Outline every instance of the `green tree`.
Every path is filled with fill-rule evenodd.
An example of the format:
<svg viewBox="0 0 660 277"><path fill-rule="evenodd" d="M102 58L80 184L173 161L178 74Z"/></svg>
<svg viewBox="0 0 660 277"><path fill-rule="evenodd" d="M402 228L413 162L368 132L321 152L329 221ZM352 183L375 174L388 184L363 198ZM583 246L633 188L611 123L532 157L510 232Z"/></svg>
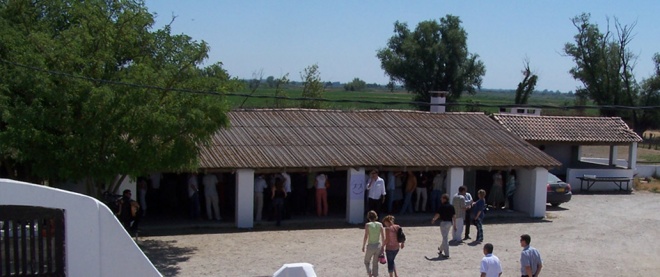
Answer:
<svg viewBox="0 0 660 277"><path fill-rule="evenodd" d="M321 80L320 73L318 70L318 65L314 64L305 68L303 72L300 72L303 85L302 97L307 98L321 98L323 94L324 88L324 84ZM318 109L322 106L320 101L316 100L303 100L301 104L302 109L303 108Z"/></svg>
<svg viewBox="0 0 660 277"><path fill-rule="evenodd" d="M229 123L225 113L228 109L222 96L188 93L182 90L207 91L211 92L235 90L240 82L231 78L219 63L200 68L208 53L208 45L204 42L198 42L185 35L171 35L169 26L153 31L153 18L141 0L105 1L100 0L78 1L45 0L41 1L0 1L0 77L0 136L0 161L12 178L55 184L62 181L86 181L90 195L95 193L104 185L116 188L116 182L127 176L137 176L154 171L180 171L196 169L198 165L199 146L208 143L212 134Z"/></svg>
<svg viewBox="0 0 660 277"><path fill-rule="evenodd" d="M524 63L524 68L522 71L523 76L523 80L519 83L516 90L515 99L515 104L527 104L530 96L533 92L537 83L538 79L537 75L532 73L529 64L529 59L526 59Z"/></svg>
<svg viewBox="0 0 660 277"><path fill-rule="evenodd" d="M574 37L576 43L567 43L564 48L565 54L573 59L576 64L570 71L573 77L581 82L583 87L576 90L576 95L580 98L587 98L599 105L612 105L635 106L639 105L643 102L640 96L640 85L636 82L633 72L637 57L628 47L633 37L632 32L635 25L623 25L615 18L615 34L609 30L609 19L605 33L601 32L597 24L590 23L590 14L582 14L571 20L578 32ZM601 109L600 114L604 116L618 116L627 120L638 134L642 134L649 126L648 122L640 119L647 117L651 110L628 110L612 108L610 109Z"/></svg>
<svg viewBox="0 0 660 277"><path fill-rule="evenodd" d="M344 89L347 91L361 91L365 89L366 87L366 82L358 78L354 78L352 81L344 85Z"/></svg>
<svg viewBox="0 0 660 277"><path fill-rule="evenodd" d="M438 22L433 20L420 22L414 31L409 30L406 23L394 22L394 35L390 38L386 48L378 50L377 55L381 62L381 66L389 76L391 80L401 82L407 90L415 93L415 101L430 102L430 91L448 91L447 103L456 102L464 92L475 94L477 89L481 87L482 77L485 73L485 65L478 59L478 55L469 53L467 45L467 34L461 26L461 21L457 16L447 15ZM430 106L421 106L418 108L428 110Z"/></svg>

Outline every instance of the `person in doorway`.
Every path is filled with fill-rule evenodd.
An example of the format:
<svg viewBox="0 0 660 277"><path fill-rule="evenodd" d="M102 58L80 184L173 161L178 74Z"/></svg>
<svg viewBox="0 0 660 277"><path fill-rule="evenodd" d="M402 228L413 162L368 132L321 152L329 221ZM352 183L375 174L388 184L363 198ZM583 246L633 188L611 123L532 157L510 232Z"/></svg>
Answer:
<svg viewBox="0 0 660 277"><path fill-rule="evenodd" d="M509 211L513 211L514 209L514 196L516 189L516 171L512 170L509 174L506 186L506 195L507 197L506 202L507 202L505 206L506 206Z"/></svg>
<svg viewBox="0 0 660 277"><path fill-rule="evenodd" d="M449 195L445 193L441 197L441 203L433 218L431 222L433 225L440 218L440 225L442 240L440 247L438 247L439 255L445 258L449 258L449 245L448 238L450 230L456 231L457 229L456 223L457 219L454 207L449 203Z"/></svg>
<svg viewBox="0 0 660 277"><path fill-rule="evenodd" d="M367 217L369 222L365 223L362 250L365 254L364 258L364 262L368 276L370 277L374 276L378 276L378 257L383 252L385 244L385 234L383 226L378 220L378 214L372 210L368 212Z"/></svg>
<svg viewBox="0 0 660 277"><path fill-rule="evenodd" d="M485 216L484 212L486 207L485 198L486 194L485 190L482 189L478 191L478 200L473 204L472 211L470 215L477 229L477 237L476 242L483 242L483 220Z"/></svg>
<svg viewBox="0 0 660 277"><path fill-rule="evenodd" d="M528 234L524 234L520 236L520 244L523 249L521 253L520 261L521 269L521 277L536 277L540 274L542 267L542 260L540 254L536 248L530 246L531 238Z"/></svg>
<svg viewBox="0 0 660 277"><path fill-rule="evenodd" d="M291 199L292 187L292 183L291 176L286 172L284 171L280 173L280 174L283 181L284 190L286 194L284 201L284 209L283 218L288 220L291 216L292 204L290 200Z"/></svg>
<svg viewBox="0 0 660 277"><path fill-rule="evenodd" d="M415 175L412 171L408 171L407 176L406 185L404 195L404 201L400 214L411 213L413 213L413 208L411 202L413 192L416 190L417 184L417 179Z"/></svg>
<svg viewBox="0 0 660 277"><path fill-rule="evenodd" d="M284 199L286 198L287 194L284 187L284 180L278 180L272 188L271 193L271 197L273 205L276 223L276 226L281 226L281 221L283 216L284 210Z"/></svg>
<svg viewBox="0 0 660 277"><path fill-rule="evenodd" d="M136 184L138 192L138 196L141 214L142 217L146 216L147 207L147 203L146 198L147 200L148 185L146 179L143 177L139 177Z"/></svg>
<svg viewBox="0 0 660 277"><path fill-rule="evenodd" d="M427 192L428 178L428 174L425 174L420 172L420 174L418 180L416 191L416 195L415 212L420 212L418 211L426 212L426 207L428 196Z"/></svg>
<svg viewBox="0 0 660 277"><path fill-rule="evenodd" d="M387 175L386 183L387 207L387 212L392 214L393 210L393 206L395 193L396 183L396 175L393 171L389 171Z"/></svg>
<svg viewBox="0 0 660 277"><path fill-rule="evenodd" d="M267 187L267 183L265 179L264 175L258 175L254 181L254 198L255 220L257 222L261 222L262 218L263 206L264 201L263 196L264 191Z"/></svg>
<svg viewBox="0 0 660 277"><path fill-rule="evenodd" d="M399 251L399 249L403 249L405 246L405 242L398 242L398 232L401 227L394 223L395 218L391 215L384 216L383 222L385 233L385 252L387 261L388 271L390 277L398 277L395 265L395 259Z"/></svg>
<svg viewBox="0 0 660 277"><path fill-rule="evenodd" d="M200 213L199 187L198 182L197 173L191 173L187 183L188 195L190 206L190 215L191 219L199 219Z"/></svg>
<svg viewBox="0 0 660 277"><path fill-rule="evenodd" d="M326 174L321 173L316 176L315 184L316 192L317 216L327 216L328 212L327 189L329 187L329 183L328 178Z"/></svg>
<svg viewBox="0 0 660 277"><path fill-rule="evenodd" d="M445 176L444 172L440 171L442 172L437 172L434 177L432 183L432 189L430 197L431 207L431 211L436 211L440 204L440 199L443 192L443 187Z"/></svg>
<svg viewBox="0 0 660 277"><path fill-rule="evenodd" d="M149 175L150 184L149 191L151 197L150 202L151 210L154 211L162 212L163 207L162 206L162 202L164 202L161 189L161 185L162 173L158 172L154 172Z"/></svg>
<svg viewBox="0 0 660 277"><path fill-rule="evenodd" d="M378 170L375 169L370 172L370 176L368 182L367 180L366 189L368 193L368 209L373 210L380 213L382 203L384 203L386 194L386 190L384 180L378 176Z"/></svg>
<svg viewBox="0 0 660 277"><path fill-rule="evenodd" d="M456 243L462 243L461 235L463 234L464 220L466 212L466 204L465 195L467 190L465 186L460 186L458 193L453 196L452 200L452 204L455 210L456 214L456 227L452 237L452 241Z"/></svg>
<svg viewBox="0 0 660 277"><path fill-rule="evenodd" d="M214 217L217 222L221 220L219 205L219 199L217 190L218 180L217 176L214 174L205 174L202 181L204 187L204 191L206 210L208 220L213 220Z"/></svg>
<svg viewBox="0 0 660 277"><path fill-rule="evenodd" d="M499 209L502 202L503 203L504 202L503 185L503 178L500 171L496 171L492 178L493 179L493 183L490 192L489 196L488 201L492 206L495 209Z"/></svg>
<svg viewBox="0 0 660 277"><path fill-rule="evenodd" d="M481 277L498 277L502 275L502 270L500 261L498 257L492 254L494 248L491 243L484 244L483 250L484 256L481 261L480 267Z"/></svg>

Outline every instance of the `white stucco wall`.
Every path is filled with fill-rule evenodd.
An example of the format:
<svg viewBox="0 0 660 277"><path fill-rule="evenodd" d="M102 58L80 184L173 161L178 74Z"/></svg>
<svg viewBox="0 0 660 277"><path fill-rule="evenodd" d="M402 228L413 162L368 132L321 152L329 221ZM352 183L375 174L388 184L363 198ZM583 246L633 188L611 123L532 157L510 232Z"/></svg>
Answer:
<svg viewBox="0 0 660 277"><path fill-rule="evenodd" d="M65 259L67 276L161 276L154 266L135 243L112 213L105 205L93 198L83 195L63 190L5 179L0 179L0 205L14 205L37 206L61 209L65 210L65 247L66 255Z"/></svg>
<svg viewBox="0 0 660 277"><path fill-rule="evenodd" d="M581 190L580 187L581 181L576 177L582 177L585 175L595 175L598 177L621 177L632 178L634 170L630 169L616 168L611 168L595 169L591 168L579 169L569 168L567 172L567 180L565 181L572 185L571 186L574 192L578 192ZM606 191L619 190L619 187L613 183L609 182L598 182L591 187L590 191ZM632 180L629 185L629 189L632 188ZM584 187L586 190L586 183L584 183ZM625 190L625 184L624 187Z"/></svg>
<svg viewBox="0 0 660 277"><path fill-rule="evenodd" d="M518 185L514 197L515 209L519 211L527 213L531 217L544 217L546 209L547 189L546 190L548 170L544 168L525 169L517 168L516 171Z"/></svg>

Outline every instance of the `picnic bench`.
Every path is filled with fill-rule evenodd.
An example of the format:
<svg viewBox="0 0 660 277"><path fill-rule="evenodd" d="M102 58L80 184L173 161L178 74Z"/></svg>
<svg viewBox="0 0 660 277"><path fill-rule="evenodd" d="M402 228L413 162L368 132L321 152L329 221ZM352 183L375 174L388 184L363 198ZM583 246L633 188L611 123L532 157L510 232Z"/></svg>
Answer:
<svg viewBox="0 0 660 277"><path fill-rule="evenodd" d="M629 185L633 178L625 177L603 177L585 176L583 177L577 177L580 181L580 191L589 191L594 184L599 182L603 183L612 183L618 186L620 191L625 191L629 191ZM586 189L583 189L583 186L586 182ZM625 190L622 188L625 183L626 188Z"/></svg>

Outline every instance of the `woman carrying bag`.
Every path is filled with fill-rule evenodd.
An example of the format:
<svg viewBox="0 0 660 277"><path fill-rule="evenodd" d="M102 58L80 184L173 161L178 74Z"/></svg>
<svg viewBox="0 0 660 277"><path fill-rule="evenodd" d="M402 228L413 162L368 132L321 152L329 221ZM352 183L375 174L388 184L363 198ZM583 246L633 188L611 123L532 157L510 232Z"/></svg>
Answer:
<svg viewBox="0 0 660 277"><path fill-rule="evenodd" d="M365 229L363 241L362 252L365 252L364 261L367 273L369 277L374 277L378 276L378 271L379 255L383 252L385 244L385 234L383 226L378 220L378 216L375 211L371 210L367 215L369 222L365 224ZM381 248L381 242L383 243ZM369 265L370 261L372 265Z"/></svg>
<svg viewBox="0 0 660 277"><path fill-rule="evenodd" d="M404 241L400 241L398 235L400 231L401 227L398 225L394 224L394 216L388 215L383 219L383 223L385 226L385 252L387 260L388 272L390 277L398 277L394 261L399 251L399 249L403 249L405 245Z"/></svg>

